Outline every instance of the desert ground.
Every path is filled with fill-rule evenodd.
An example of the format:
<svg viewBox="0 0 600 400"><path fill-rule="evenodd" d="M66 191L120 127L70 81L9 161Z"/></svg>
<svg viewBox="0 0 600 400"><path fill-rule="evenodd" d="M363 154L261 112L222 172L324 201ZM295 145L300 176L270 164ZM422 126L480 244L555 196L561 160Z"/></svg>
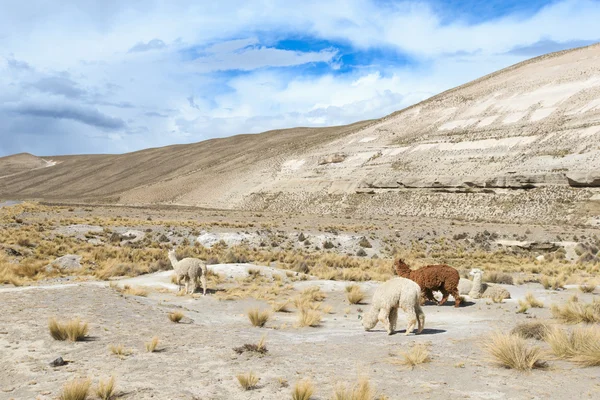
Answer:
<svg viewBox="0 0 600 400"><path fill-rule="evenodd" d="M297 383L310 381L315 389L311 399L459 398L480 399L596 398L600 395L598 345L586 343L583 355L558 351L558 345L546 337L522 339L525 353L539 348L535 368L520 370L504 366L488 350L494 333L506 335L522 323L539 322L555 332L584 331L597 340L600 320L597 229L581 226L495 224L407 217L370 219L167 207L115 207L7 202L0 204L0 302L3 316L0 322L0 361L4 367L0 379L0 399L58 399L68 382L90 379L90 399L99 382L115 377L115 399L290 399ZM388 336L381 324L366 332L361 323L377 287L395 274L391 263L396 256L404 259L414 268L429 264L446 263L458 269L465 279L471 267L485 270L484 279L510 291L510 299L471 298L465 294L463 306L455 309L452 297L446 305L425 304L426 323L423 333L405 336L406 318L400 311L396 333ZM209 264L208 294L183 294L172 280L173 270L165 255L172 247L181 256L203 257ZM61 322L78 318L90 328L81 341L55 340L49 333L49 319ZM340 391L368 381L371 393L365 397L340 396ZM270 313L263 327L253 326L247 314L254 309ZM236 376L253 372L259 379L255 387L245 391ZM356 304L350 304L348 286L365 296ZM152 353L145 347L155 337L159 342ZM170 319L175 311L184 314L178 324ZM59 356L67 363L61 366L48 365ZM301 316L313 316L312 320L302 325ZM561 309L574 309L570 319Z"/></svg>

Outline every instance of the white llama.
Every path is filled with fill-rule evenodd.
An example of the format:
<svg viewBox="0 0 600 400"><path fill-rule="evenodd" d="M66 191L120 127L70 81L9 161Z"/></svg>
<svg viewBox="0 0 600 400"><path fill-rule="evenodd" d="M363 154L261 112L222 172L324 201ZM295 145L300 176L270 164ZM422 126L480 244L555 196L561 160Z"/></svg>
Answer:
<svg viewBox="0 0 600 400"><path fill-rule="evenodd" d="M483 270L476 268L471 270L470 274L473 278L472 286L468 294L470 298L476 299L483 298L502 299L502 300L511 298L510 292L504 288L500 286L496 285L491 285L482 282Z"/></svg>
<svg viewBox="0 0 600 400"><path fill-rule="evenodd" d="M421 333L424 327L425 317L420 305L421 288L418 284L409 279L398 277L389 280L378 287L374 294L371 307L364 317L362 322L365 330L369 330L375 327L378 321L381 321L389 334L393 333L396 327L398 312L399 307L407 314L407 327L405 335L410 334L418 323L418 333Z"/></svg>
<svg viewBox="0 0 600 400"><path fill-rule="evenodd" d="M168 257L177 276L177 281L180 291L181 289L181 281L185 280L185 293L191 294L195 292L197 285L197 280L200 280L203 290L203 295L206 295L207 285L207 269L206 265L202 260L195 258L185 258L178 261L174 250L169 250ZM191 282L191 291L189 290L190 286Z"/></svg>

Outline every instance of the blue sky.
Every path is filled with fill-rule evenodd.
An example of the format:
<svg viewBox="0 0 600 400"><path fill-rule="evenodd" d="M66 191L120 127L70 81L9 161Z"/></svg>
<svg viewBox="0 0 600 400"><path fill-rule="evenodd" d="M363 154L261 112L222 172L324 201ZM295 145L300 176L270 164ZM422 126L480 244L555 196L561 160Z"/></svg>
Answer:
<svg viewBox="0 0 600 400"><path fill-rule="evenodd" d="M599 41L600 2L589 0L540 1L482 1L308 0L292 5L286 1L201 1L107 0L103 2L88 0L55 2L31 1L4 2L0 16L0 156L22 152L44 155L87 153L119 153L146 148L295 126L327 126L381 117L438 93L504 67L544 53L590 44Z"/></svg>

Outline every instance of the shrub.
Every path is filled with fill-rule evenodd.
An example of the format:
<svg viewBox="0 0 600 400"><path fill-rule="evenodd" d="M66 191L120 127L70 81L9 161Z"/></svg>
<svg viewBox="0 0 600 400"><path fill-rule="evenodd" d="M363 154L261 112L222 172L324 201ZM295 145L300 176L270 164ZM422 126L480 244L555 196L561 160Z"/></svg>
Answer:
<svg viewBox="0 0 600 400"><path fill-rule="evenodd" d="M55 318L51 318L49 322L49 330L52 337L56 340L64 341L65 340L74 341L81 341L87 336L88 332L88 324L82 321L78 318L76 318L67 322L63 323L58 322Z"/></svg>
<svg viewBox="0 0 600 400"><path fill-rule="evenodd" d="M565 306L552 305L551 310L553 317L564 323L571 324L576 324L581 322L590 323L595 323L600 322L600 301L594 301L591 303L583 303L576 301L569 301Z"/></svg>
<svg viewBox="0 0 600 400"><path fill-rule="evenodd" d="M407 366L413 368L417 365L430 362L431 361L430 354L429 350L425 344L418 343L409 350L405 352L401 352L402 360L394 360L394 363L396 363Z"/></svg>
<svg viewBox="0 0 600 400"><path fill-rule="evenodd" d="M559 328L552 329L546 336L545 340L550 346L554 355L560 358L569 360L584 366L600 366L600 329L596 326L588 326L586 327L576 327L570 334Z"/></svg>
<svg viewBox="0 0 600 400"><path fill-rule="evenodd" d="M314 392L314 387L310 380L301 380L296 383L292 391L292 400L309 400Z"/></svg>
<svg viewBox="0 0 600 400"><path fill-rule="evenodd" d="M525 300L529 305L530 307L535 308L542 308L544 307L544 303L536 299L532 293L527 293L525 299Z"/></svg>
<svg viewBox="0 0 600 400"><path fill-rule="evenodd" d="M298 317L298 327L305 327L307 326L312 327L316 327L320 325L322 318L320 311L302 308Z"/></svg>
<svg viewBox="0 0 600 400"><path fill-rule="evenodd" d="M100 380L97 387L96 391L96 395L102 400L108 400L112 399L115 395L115 378L111 377L110 379L106 380Z"/></svg>
<svg viewBox="0 0 600 400"><path fill-rule="evenodd" d="M169 319L173 322L175 323L179 323L182 319L184 316L184 314L183 313L179 311L174 311L176 312L170 312L168 315Z"/></svg>
<svg viewBox="0 0 600 400"><path fill-rule="evenodd" d="M545 368L546 364L542 359L542 350L538 347L529 347L525 339L514 335L498 333L494 333L484 345L484 349L492 356L495 361L504 367L521 371L530 370L536 368Z"/></svg>
<svg viewBox="0 0 600 400"><path fill-rule="evenodd" d="M374 400L374 395L369 380L366 378L360 378L358 382L352 386L348 387L342 384L338 384L335 389L331 400Z"/></svg>
<svg viewBox="0 0 600 400"><path fill-rule="evenodd" d="M261 354L264 354L268 352L268 350L266 346L266 335L263 335L257 344L244 344L243 346L234 348L233 350L238 354L241 354L245 352L253 352Z"/></svg>
<svg viewBox="0 0 600 400"><path fill-rule="evenodd" d="M251 390L256 388L260 378L256 376L253 372L248 372L250 373L236 375L239 383L244 390Z"/></svg>
<svg viewBox="0 0 600 400"><path fill-rule="evenodd" d="M525 323L521 323L516 326L511 330L511 334L526 339L532 338L538 340L543 340L549 331L549 327L546 323L542 322L527 322Z"/></svg>
<svg viewBox="0 0 600 400"><path fill-rule="evenodd" d="M367 248L372 248L372 246L368 239L366 237L362 237L358 244L359 244L360 247Z"/></svg>
<svg viewBox="0 0 600 400"><path fill-rule="evenodd" d="M266 323L270 317L270 315L269 311L265 310L266 311L261 311L257 308L253 308L247 312L247 315L249 320L252 324L254 326L259 327L263 327Z"/></svg>
<svg viewBox="0 0 600 400"><path fill-rule="evenodd" d="M350 304L358 304L364 299L365 295L362 291L360 287L360 286L354 284L346 287L346 296Z"/></svg>
<svg viewBox="0 0 600 400"><path fill-rule="evenodd" d="M512 276L508 274L495 271L492 271L486 274L486 281L490 283L494 283L503 284L513 285L514 283L513 278Z"/></svg>
<svg viewBox="0 0 600 400"><path fill-rule="evenodd" d="M579 286L579 290L584 293L593 293L596 288L596 286L595 285L585 284Z"/></svg>
<svg viewBox="0 0 600 400"><path fill-rule="evenodd" d="M91 383L90 379L79 379L67 383L63 386L62 391L59 398L61 400L86 400L88 396L89 388L90 390Z"/></svg>
<svg viewBox="0 0 600 400"><path fill-rule="evenodd" d="M150 342L145 343L145 345L147 352L155 352L158 345L159 341L158 337L154 336Z"/></svg>

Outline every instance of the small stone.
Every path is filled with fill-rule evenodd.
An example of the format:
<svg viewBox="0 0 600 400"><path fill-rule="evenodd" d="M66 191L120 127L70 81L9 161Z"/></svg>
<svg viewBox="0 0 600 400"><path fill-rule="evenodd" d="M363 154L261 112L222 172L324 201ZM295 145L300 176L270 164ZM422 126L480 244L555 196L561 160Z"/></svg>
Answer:
<svg viewBox="0 0 600 400"><path fill-rule="evenodd" d="M53 367L57 367L62 366L67 364L67 363L62 357L58 357L49 363L49 365Z"/></svg>

